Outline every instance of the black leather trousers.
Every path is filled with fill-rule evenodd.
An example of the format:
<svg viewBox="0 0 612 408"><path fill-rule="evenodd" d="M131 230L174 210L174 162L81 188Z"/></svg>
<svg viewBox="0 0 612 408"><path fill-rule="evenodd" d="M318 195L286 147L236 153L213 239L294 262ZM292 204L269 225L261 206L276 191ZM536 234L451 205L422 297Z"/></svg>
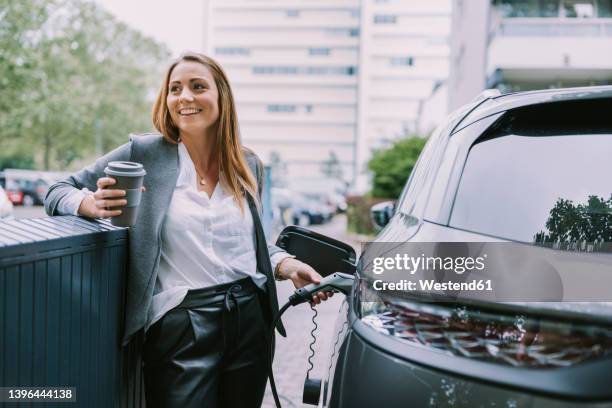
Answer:
<svg viewBox="0 0 612 408"><path fill-rule="evenodd" d="M266 385L268 368L268 330L263 317L257 288L249 277L229 284L189 291L184 301L149 328L145 340L143 356L146 399L147 408L261 407Z"/></svg>

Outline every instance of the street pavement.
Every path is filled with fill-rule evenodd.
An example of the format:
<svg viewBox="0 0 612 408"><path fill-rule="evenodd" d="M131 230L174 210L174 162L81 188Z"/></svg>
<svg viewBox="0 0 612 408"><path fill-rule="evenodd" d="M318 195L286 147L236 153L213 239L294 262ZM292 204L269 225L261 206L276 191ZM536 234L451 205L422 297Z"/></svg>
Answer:
<svg viewBox="0 0 612 408"><path fill-rule="evenodd" d="M307 359L311 353L309 347L312 340L310 333L313 328L312 319L314 313L308 304L302 304L288 309L283 316L283 322L287 330L287 339L276 334L276 351L273 365L275 381L280 401L283 407L312 407L302 403L302 396L303 386L309 364ZM336 338L337 332L336 323L339 316L338 312L344 299L342 294L337 293L330 299L315 307L318 312L316 319L318 327L316 331L315 356L312 360L314 367L309 378L323 379L329 366L328 352ZM318 226L310 226L309 229L352 245L359 255L360 243L346 233L346 216L337 214L329 223ZM295 289L290 282L277 282L279 305L283 306ZM262 406L268 408L275 407L271 391L268 384L264 401Z"/></svg>
<svg viewBox="0 0 612 408"><path fill-rule="evenodd" d="M314 313L309 304L302 304L288 309L283 316L283 320L288 336L284 338L276 334L276 352L273 366L277 390L283 407L311 407L302 403L303 384L307 371L310 352L309 346L312 340L310 332L313 328L312 319ZM338 312L344 299L343 295L337 293L330 299L315 307L318 312L316 319L318 327L316 331L315 355L312 360L314 367L311 373L310 378L324 379L329 363L328 353L337 335L336 323L339 316ZM347 243L353 246L359 255L360 245L356 239L346 233L346 216L337 214L328 224L307 227L315 231ZM15 218L36 218L45 216L43 207L37 206L29 208L15 207ZM280 307L287 302L289 297L295 290L291 282L277 282L278 295ZM262 407L271 408L275 407L269 384Z"/></svg>
<svg viewBox="0 0 612 408"><path fill-rule="evenodd" d="M37 218L45 217L46 215L43 206L34 206L30 207L14 206L14 216L16 219Z"/></svg>

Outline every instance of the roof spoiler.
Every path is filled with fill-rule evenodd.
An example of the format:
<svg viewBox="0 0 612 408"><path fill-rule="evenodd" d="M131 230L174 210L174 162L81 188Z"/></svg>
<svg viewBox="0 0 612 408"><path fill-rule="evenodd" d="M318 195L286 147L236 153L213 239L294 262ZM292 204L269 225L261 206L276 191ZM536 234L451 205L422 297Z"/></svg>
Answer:
<svg viewBox="0 0 612 408"><path fill-rule="evenodd" d="M481 102L487 99L499 96L502 94L500 90L495 88L490 88L484 90L470 102L474 103Z"/></svg>

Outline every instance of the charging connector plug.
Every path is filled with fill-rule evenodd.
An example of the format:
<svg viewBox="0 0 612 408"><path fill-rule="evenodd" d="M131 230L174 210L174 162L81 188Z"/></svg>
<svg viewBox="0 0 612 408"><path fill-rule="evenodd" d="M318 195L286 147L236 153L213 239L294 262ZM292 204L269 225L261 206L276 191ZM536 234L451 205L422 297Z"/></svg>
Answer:
<svg viewBox="0 0 612 408"><path fill-rule="evenodd" d="M342 293L347 296L352 288L354 280L354 275L337 272L322 279L318 285L310 284L301 288L296 290L290 297L288 302L283 306L275 316L270 327L270 337L272 340L269 344L269 374L270 386L274 399L277 408L281 408L280 400L276 388L272 367L274 343L274 331L277 323L285 311L291 306L295 306L312 300L312 296L321 291L330 291L334 290ZM304 397L307 404L306 399L314 401L314 389L320 390L320 383L318 386L315 379L310 382L308 376L305 385L306 387Z"/></svg>
<svg viewBox="0 0 612 408"><path fill-rule="evenodd" d="M347 295L353 286L354 276L349 274L337 272L324 278L323 278L319 284L310 284L296 290L289 298L289 302L292 306L311 301L313 296L319 292L335 290Z"/></svg>

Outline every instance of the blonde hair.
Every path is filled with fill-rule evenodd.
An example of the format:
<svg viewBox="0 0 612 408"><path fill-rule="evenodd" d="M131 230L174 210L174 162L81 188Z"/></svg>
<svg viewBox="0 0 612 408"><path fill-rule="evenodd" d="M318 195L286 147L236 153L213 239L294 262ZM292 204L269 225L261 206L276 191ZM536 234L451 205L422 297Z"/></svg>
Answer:
<svg viewBox="0 0 612 408"><path fill-rule="evenodd" d="M250 194L257 204L257 183L245 159L240 142L239 128L233 95L226 75L220 65L210 57L199 53L185 53L172 63L166 71L162 85L152 110L152 118L154 126L168 142L175 144L179 143L179 130L172 121L166 102L169 90L169 82L172 71L180 62L187 61L200 63L210 70L218 90L218 97L219 115L217 125L216 154L219 160L220 170L220 180L230 191L242 211L244 211L242 198L245 191Z"/></svg>

